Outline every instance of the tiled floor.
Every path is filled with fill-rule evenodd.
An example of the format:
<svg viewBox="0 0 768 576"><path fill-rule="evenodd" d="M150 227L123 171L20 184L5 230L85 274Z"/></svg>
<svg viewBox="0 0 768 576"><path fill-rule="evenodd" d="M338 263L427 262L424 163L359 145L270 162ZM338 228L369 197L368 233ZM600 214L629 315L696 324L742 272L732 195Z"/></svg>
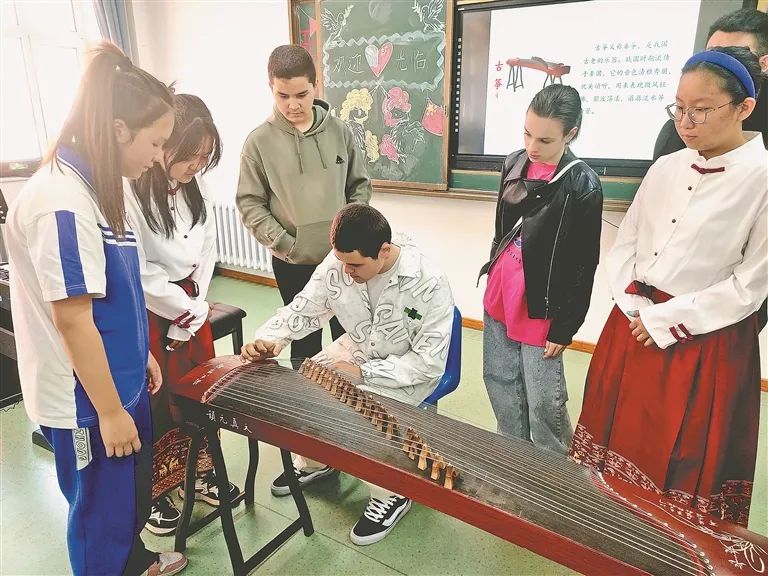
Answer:
<svg viewBox="0 0 768 576"><path fill-rule="evenodd" d="M371 575L409 574L438 575L560 575L574 572L532 553L433 510L417 505L382 543L361 548L351 544L347 534L367 503L367 489L358 481L344 474L305 490L316 530L313 536L296 535L257 570L258 574L309 575L313 576L350 574ZM0 573L4 575L56 575L69 573L65 541L66 506L58 488L51 454L31 445L29 438L33 427L21 406L0 413ZM256 549L292 521L296 514L291 498L275 499L269 492L269 484L281 469L278 450L263 444L256 486L256 506L249 509L237 508L236 525L245 554ZM461 385L458 390L440 402L440 411L489 427L496 425L481 378L481 332L465 329ZM210 298L242 307L249 313L245 321L245 335L252 334L257 325L265 320L280 302L277 290L219 277L213 281ZM188 540L190 563L184 575L218 575L232 573L220 526L216 521ZM768 471L766 461L766 427L768 423L768 394L762 394L761 443L750 528L768 535ZM584 378L590 356L568 350L565 360L570 395L569 410L574 421L580 412ZM231 478L242 483L247 463L246 441L241 437L226 432L221 435ZM147 544L156 549L172 549L174 539L154 537L145 532ZM229 340L217 342L218 354L232 353ZM196 513L204 512L205 504L197 505Z"/></svg>

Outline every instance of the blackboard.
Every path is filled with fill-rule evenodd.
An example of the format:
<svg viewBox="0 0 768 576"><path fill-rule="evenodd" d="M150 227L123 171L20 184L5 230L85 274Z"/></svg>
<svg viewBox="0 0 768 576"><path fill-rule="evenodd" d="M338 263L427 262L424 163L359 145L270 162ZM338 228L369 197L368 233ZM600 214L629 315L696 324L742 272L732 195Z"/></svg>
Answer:
<svg viewBox="0 0 768 576"><path fill-rule="evenodd" d="M320 0L317 6L322 82L323 98L329 102L333 114L344 120L352 130L357 144L365 155L369 173L375 184L387 186L447 189L447 149L448 131L446 111L450 47L451 0Z"/></svg>

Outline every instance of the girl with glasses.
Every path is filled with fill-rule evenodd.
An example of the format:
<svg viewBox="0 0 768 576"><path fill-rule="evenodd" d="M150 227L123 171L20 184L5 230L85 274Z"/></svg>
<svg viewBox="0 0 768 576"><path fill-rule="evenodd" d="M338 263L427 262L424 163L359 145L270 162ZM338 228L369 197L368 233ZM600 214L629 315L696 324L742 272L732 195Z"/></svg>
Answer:
<svg viewBox="0 0 768 576"><path fill-rule="evenodd" d="M768 155L759 132L742 132L742 123L754 110L761 73L757 58L746 48L727 47L705 51L691 57L683 68L674 105L669 107L676 129L687 148L661 158L648 171L619 229L617 239L606 260L606 271L616 303L600 338L588 373L582 414L574 434L572 458L660 494L671 495L681 505L747 526L756 458L760 403L760 368L756 311L768 293Z"/></svg>

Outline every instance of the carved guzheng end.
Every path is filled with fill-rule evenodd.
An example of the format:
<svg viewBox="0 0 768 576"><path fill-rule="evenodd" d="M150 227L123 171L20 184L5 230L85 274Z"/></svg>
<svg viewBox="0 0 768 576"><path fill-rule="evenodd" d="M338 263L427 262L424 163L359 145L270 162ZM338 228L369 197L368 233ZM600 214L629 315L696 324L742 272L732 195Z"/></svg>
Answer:
<svg viewBox="0 0 768 576"><path fill-rule="evenodd" d="M296 372L289 363L270 362L246 364L235 356L215 359L191 372L171 393L172 402L182 418L195 424L213 424L309 457L406 496L586 574L754 575L768 573L768 539L615 479L606 478L559 455L537 449L531 443L498 435L436 413L366 392L354 385L360 381L307 362Z"/></svg>

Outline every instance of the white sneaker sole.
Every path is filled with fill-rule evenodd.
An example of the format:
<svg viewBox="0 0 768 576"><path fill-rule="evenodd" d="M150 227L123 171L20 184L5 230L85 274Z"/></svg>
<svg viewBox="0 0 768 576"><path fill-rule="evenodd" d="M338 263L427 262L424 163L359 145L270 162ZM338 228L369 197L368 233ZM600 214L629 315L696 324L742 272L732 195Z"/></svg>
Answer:
<svg viewBox="0 0 768 576"><path fill-rule="evenodd" d="M332 468L327 469L322 469L308 476L303 480L299 482L299 486L302 490L307 486L315 482L332 475L338 471ZM286 496L290 495L290 490L289 486L277 486L273 484L270 487L272 495L278 497Z"/></svg>
<svg viewBox="0 0 768 576"><path fill-rule="evenodd" d="M411 508L412 501L409 499L405 506L391 525L384 531L368 536L359 536L353 533L354 526L350 532L350 539L355 545L363 546L373 544L378 542L385 538L393 529L397 524L406 514Z"/></svg>
<svg viewBox="0 0 768 576"><path fill-rule="evenodd" d="M161 572L162 576L173 576L181 572L187 567L188 563L188 558L185 557L183 563L182 563L171 569L166 569L168 570Z"/></svg>
<svg viewBox="0 0 768 576"><path fill-rule="evenodd" d="M158 536L169 536L174 534L176 530L176 526L168 528L163 528L154 526L149 523L145 524L145 529L154 534Z"/></svg>
<svg viewBox="0 0 768 576"><path fill-rule="evenodd" d="M195 501L199 501L204 502L209 505L213 507L218 507L220 502L218 499L211 498L205 495L195 491ZM178 492L178 496L182 499L184 499L184 491L182 487L179 487ZM240 491L237 495L232 498L233 499L240 495Z"/></svg>

